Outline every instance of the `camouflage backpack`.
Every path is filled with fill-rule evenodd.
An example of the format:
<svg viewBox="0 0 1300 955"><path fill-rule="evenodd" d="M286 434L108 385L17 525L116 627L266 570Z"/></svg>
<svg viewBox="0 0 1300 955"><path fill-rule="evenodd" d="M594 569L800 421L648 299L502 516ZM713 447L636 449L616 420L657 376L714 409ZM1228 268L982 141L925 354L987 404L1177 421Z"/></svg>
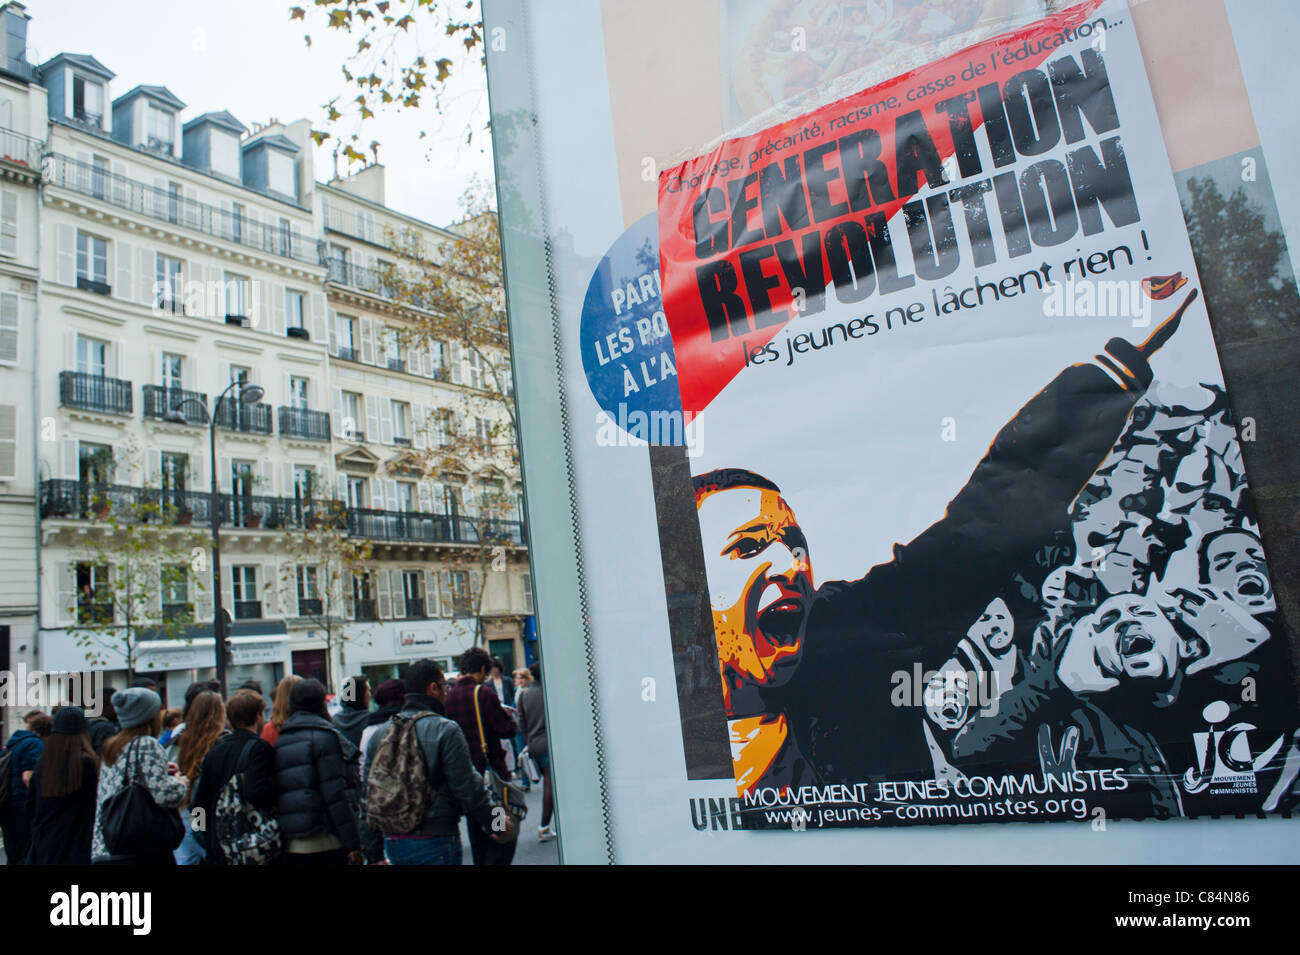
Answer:
<svg viewBox="0 0 1300 955"><path fill-rule="evenodd" d="M436 714L425 711L411 717L395 716L368 765L364 807L366 819L373 828L384 835L407 835L418 828L428 806L436 794L430 790L427 773L416 730L419 719Z"/></svg>

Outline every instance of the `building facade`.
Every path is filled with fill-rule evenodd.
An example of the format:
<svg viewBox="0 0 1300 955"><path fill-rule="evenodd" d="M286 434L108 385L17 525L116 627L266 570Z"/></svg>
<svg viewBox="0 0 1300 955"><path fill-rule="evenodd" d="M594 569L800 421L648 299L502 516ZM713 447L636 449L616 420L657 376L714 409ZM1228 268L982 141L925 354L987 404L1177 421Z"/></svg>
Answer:
<svg viewBox="0 0 1300 955"><path fill-rule="evenodd" d="M188 683L214 674L211 522L220 533L220 595L229 633L228 686L256 679L266 691L290 671L338 686L342 676L362 671L380 680L422 655L449 661L481 637L517 665L528 657L522 640L531 600L521 514L500 514L487 537L478 518L479 493L518 494L518 469L486 452L440 482L408 459L473 404L472 370L451 343L437 362L428 347L407 353L398 334L419 308L382 280L387 238L414 229L443 244L457 236L386 208L377 164L348 180L317 183L308 121L250 128L220 109L187 116L185 103L165 86L141 85L115 96L113 70L90 55L63 53L39 65L0 70L0 119L7 150L0 163L0 376L16 405L0 407L0 573L5 583L0 612L10 658L49 673L102 669L110 686L147 673L178 701ZM20 4L9 3L0 16L25 18Z"/></svg>

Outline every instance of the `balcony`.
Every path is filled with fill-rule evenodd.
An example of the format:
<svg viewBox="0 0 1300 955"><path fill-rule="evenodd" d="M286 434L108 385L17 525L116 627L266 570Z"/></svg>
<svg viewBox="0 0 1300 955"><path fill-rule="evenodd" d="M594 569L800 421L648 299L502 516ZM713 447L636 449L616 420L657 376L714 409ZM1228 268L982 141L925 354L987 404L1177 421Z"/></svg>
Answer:
<svg viewBox="0 0 1300 955"><path fill-rule="evenodd" d="M376 621L378 618L376 610L376 604L374 598L358 598L354 600L355 610L354 616L356 621Z"/></svg>
<svg viewBox="0 0 1300 955"><path fill-rule="evenodd" d="M468 518L418 512L406 512L354 507L347 509L347 532L351 536L384 541L405 541L440 544L445 543L475 544L480 543L496 543L520 546L524 544L524 525L517 521L478 521Z"/></svg>
<svg viewBox="0 0 1300 955"><path fill-rule="evenodd" d="M0 128L0 160L13 165L28 167L33 173L39 172L45 143L13 130Z"/></svg>
<svg viewBox="0 0 1300 955"><path fill-rule="evenodd" d="M130 211L219 239L314 266L320 265L320 252L316 242L294 228L282 229L278 223L255 221L246 216L170 193L167 189L112 173L65 155L52 152L45 174L47 183L73 191Z"/></svg>
<svg viewBox="0 0 1300 955"><path fill-rule="evenodd" d="M82 290L89 291L98 295L107 296L111 295L111 287L107 282L77 275L77 289Z"/></svg>
<svg viewBox="0 0 1300 955"><path fill-rule="evenodd" d="M254 600L235 600L234 615L235 620L256 619L262 618L262 602Z"/></svg>
<svg viewBox="0 0 1300 955"><path fill-rule="evenodd" d="M300 598L298 600L298 615L304 617L320 617L323 613L323 601L318 598Z"/></svg>
<svg viewBox="0 0 1300 955"><path fill-rule="evenodd" d="M328 442L331 437L330 413L292 407L282 406L279 409L279 431L281 436Z"/></svg>
<svg viewBox="0 0 1300 955"><path fill-rule="evenodd" d="M416 290L409 288L405 290L389 281L386 271L362 266L333 257L325 257L323 263L327 269L326 281L357 289L388 300L402 299L405 304L420 308L429 308L428 304Z"/></svg>
<svg viewBox="0 0 1300 955"><path fill-rule="evenodd" d="M87 411L112 414L129 415L133 412L133 391L132 382L88 373L65 371L60 373L60 402L62 406Z"/></svg>
<svg viewBox="0 0 1300 955"><path fill-rule="evenodd" d="M205 394L182 389L151 385L141 387L144 405L143 418L161 420L173 409L177 409L187 416L187 420L195 424L207 424L207 398ZM193 406L197 402L204 410L202 418L195 418Z"/></svg>
<svg viewBox="0 0 1300 955"><path fill-rule="evenodd" d="M270 435L272 431L272 421L271 406L260 403L247 403L227 400L221 403L216 416L217 426L224 429L245 433Z"/></svg>
<svg viewBox="0 0 1300 955"><path fill-rule="evenodd" d="M405 619L427 619L424 598L408 598L405 599Z"/></svg>
<svg viewBox="0 0 1300 955"><path fill-rule="evenodd" d="M181 621L194 621L194 604L186 602L184 603L163 603L162 608L164 621L168 622Z"/></svg>
<svg viewBox="0 0 1300 955"><path fill-rule="evenodd" d="M386 367L390 370L405 372L407 369L406 362L403 358L389 357L386 361Z"/></svg>
<svg viewBox="0 0 1300 955"><path fill-rule="evenodd" d="M351 347L347 347L339 346L336 351L336 357L345 360L357 362L361 361L360 353L358 349Z"/></svg>

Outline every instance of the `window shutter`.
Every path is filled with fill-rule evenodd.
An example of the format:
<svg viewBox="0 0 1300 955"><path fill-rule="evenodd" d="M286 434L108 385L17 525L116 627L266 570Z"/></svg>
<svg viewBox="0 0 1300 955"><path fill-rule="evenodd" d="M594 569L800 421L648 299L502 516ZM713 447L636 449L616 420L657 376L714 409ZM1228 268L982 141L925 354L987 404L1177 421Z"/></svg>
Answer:
<svg viewBox="0 0 1300 955"><path fill-rule="evenodd" d="M251 286L249 293L251 306L255 303L256 312L251 317L251 327L265 331L272 331L271 284L257 279L248 279ZM281 292L281 307L283 310L283 292ZM283 329L279 334L283 335Z"/></svg>
<svg viewBox="0 0 1300 955"><path fill-rule="evenodd" d="M280 579L278 573L278 565L274 563L266 563L261 566L261 578L260 585L264 599L263 616L274 617L280 615Z"/></svg>
<svg viewBox="0 0 1300 955"><path fill-rule="evenodd" d="M404 588L403 583L403 571L399 569L393 569L389 571L392 582L393 618L405 618L407 614Z"/></svg>
<svg viewBox="0 0 1300 955"><path fill-rule="evenodd" d="M395 479L386 479L384 482L386 502L386 509L390 511L397 512L399 508L397 492L397 483Z"/></svg>
<svg viewBox="0 0 1300 955"><path fill-rule="evenodd" d="M59 625L67 625L75 622L75 609L77 596L76 585L76 565L68 562L60 562L56 564L57 586L57 600L55 610L55 622Z"/></svg>
<svg viewBox="0 0 1300 955"><path fill-rule="evenodd" d="M450 379L452 383L458 384L462 383L461 353L461 347L459 342L452 341L449 346Z"/></svg>
<svg viewBox="0 0 1300 955"><path fill-rule="evenodd" d="M433 512L431 496L431 490L429 482L425 481L420 481L417 486L418 506L421 513L428 514Z"/></svg>
<svg viewBox="0 0 1300 955"><path fill-rule="evenodd" d="M392 619L392 598L390 587L389 574L385 571L375 574L377 589L378 616L382 619Z"/></svg>
<svg viewBox="0 0 1300 955"><path fill-rule="evenodd" d="M423 405L418 403L412 403L412 417L413 421L411 437L413 448L420 450L427 448L426 422L425 409Z"/></svg>
<svg viewBox="0 0 1300 955"><path fill-rule="evenodd" d="M210 489L210 476L208 464L205 452L200 451L191 455L189 461L191 472L189 479L191 483L187 486L191 490Z"/></svg>
<svg viewBox="0 0 1300 955"><path fill-rule="evenodd" d="M337 500L346 505L347 501L347 480L344 474L338 473L336 476L336 490Z"/></svg>
<svg viewBox="0 0 1300 955"><path fill-rule="evenodd" d="M380 426L378 400L375 395L366 395L365 400L365 406L367 418L366 427L367 439L371 442L378 442L380 438ZM389 440L391 441L391 431Z"/></svg>
<svg viewBox="0 0 1300 955"><path fill-rule="evenodd" d="M0 480L12 480L16 477L17 437L17 429L16 424L17 418L16 407L12 405L0 405Z"/></svg>
<svg viewBox="0 0 1300 955"><path fill-rule="evenodd" d="M426 615L430 617L441 616L441 609L439 603L439 597L438 576L436 571L425 569L424 575Z"/></svg>
<svg viewBox="0 0 1300 955"><path fill-rule="evenodd" d="M229 615L233 622L235 613L232 581L236 569L234 565L227 565L221 576L222 596L222 603L224 612Z"/></svg>
<svg viewBox="0 0 1300 955"><path fill-rule="evenodd" d="M335 310L331 309L328 312L327 320L329 339L328 345L330 353L336 356L341 345L341 338L338 315ZM317 293L313 293L313 310L316 310L316 301L318 297Z"/></svg>
<svg viewBox="0 0 1300 955"><path fill-rule="evenodd" d="M344 418L342 396L342 390L336 387L332 389L333 393L333 407L334 419L333 423L334 427L333 432L336 437L345 439L348 435L348 428Z"/></svg>
<svg viewBox="0 0 1300 955"><path fill-rule="evenodd" d="M440 573L440 616L455 617L456 611L451 579L451 572L443 569Z"/></svg>
<svg viewBox="0 0 1300 955"><path fill-rule="evenodd" d="M360 320L362 362L373 365L376 361L373 321L363 316Z"/></svg>
<svg viewBox="0 0 1300 955"><path fill-rule="evenodd" d="M161 454L160 450L153 448L149 448L146 453L147 463L146 486L151 486L156 482L161 483Z"/></svg>
<svg viewBox="0 0 1300 955"><path fill-rule="evenodd" d="M155 253L151 250L141 247L139 251L139 300L142 304L152 307L156 301L154 291L156 276L156 266Z"/></svg>
<svg viewBox="0 0 1300 955"><path fill-rule="evenodd" d="M283 337L286 333L287 318L286 313L286 287L278 282L271 285L272 316L274 321L273 330L274 334Z"/></svg>
<svg viewBox="0 0 1300 955"><path fill-rule="evenodd" d="M12 190L6 189L0 192L0 254L9 255L16 255L18 251L19 219L19 195Z"/></svg>
<svg viewBox="0 0 1300 955"><path fill-rule="evenodd" d="M114 376L120 379L127 378L126 344L124 340L118 339L113 342L112 346L113 356L112 365L115 370Z"/></svg>
<svg viewBox="0 0 1300 955"><path fill-rule="evenodd" d="M430 378L434 377L434 367L432 349L426 344L421 350L421 358L424 376Z"/></svg>
<svg viewBox="0 0 1300 955"><path fill-rule="evenodd" d="M210 570L206 570L198 573L191 573L190 583L192 598L195 608L195 620L199 623L211 622L213 618L213 603L212 582ZM205 564L205 568L209 565Z"/></svg>
<svg viewBox="0 0 1300 955"><path fill-rule="evenodd" d="M379 437L382 444L392 444L394 436L394 414L391 398L384 397L379 399L379 403L382 416L380 423L380 432Z"/></svg>
<svg viewBox="0 0 1300 955"><path fill-rule="evenodd" d="M71 224L60 224L57 228L57 280L59 284L72 286L76 284L76 230Z"/></svg>
<svg viewBox="0 0 1300 955"><path fill-rule="evenodd" d="M231 458L227 455L218 455L218 472L217 476L218 484L218 490L222 493L227 494L231 494Z"/></svg>
<svg viewBox="0 0 1300 955"><path fill-rule="evenodd" d="M468 574L469 586L468 602L469 601L468 615L472 617L477 615L482 608L486 606L483 600L483 575L479 570L471 569Z"/></svg>
<svg viewBox="0 0 1300 955"><path fill-rule="evenodd" d="M133 284L133 271L134 249L131 243L119 239L114 241L116 261L116 285L115 292L117 298L129 301L135 301L135 288Z"/></svg>
<svg viewBox="0 0 1300 955"><path fill-rule="evenodd" d="M64 438L61 443L61 471L63 479L72 480L79 480L79 445L76 438Z"/></svg>
<svg viewBox="0 0 1300 955"><path fill-rule="evenodd" d="M19 352L19 298L17 293L7 292L0 295L0 362L17 363Z"/></svg>
<svg viewBox="0 0 1300 955"><path fill-rule="evenodd" d="M305 315L304 320L311 329L312 340L321 343L326 343L329 332L333 327L332 321L327 321L324 297L321 292L311 292L303 306L310 306L310 322Z"/></svg>
<svg viewBox="0 0 1300 955"><path fill-rule="evenodd" d="M293 499L295 496L294 473L294 465L290 462L284 462L281 466L281 472L280 479L281 483L280 496L286 499Z"/></svg>

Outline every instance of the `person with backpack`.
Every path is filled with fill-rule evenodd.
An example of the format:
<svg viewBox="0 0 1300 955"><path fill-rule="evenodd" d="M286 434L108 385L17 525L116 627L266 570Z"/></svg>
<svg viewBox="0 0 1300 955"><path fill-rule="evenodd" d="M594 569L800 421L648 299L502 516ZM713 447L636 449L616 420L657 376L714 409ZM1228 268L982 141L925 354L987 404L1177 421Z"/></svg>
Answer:
<svg viewBox="0 0 1300 955"><path fill-rule="evenodd" d="M364 779L371 738L377 732L382 735L387 729L392 717L403 709L406 691L404 681L397 679L382 681L374 690L373 697L377 709L369 715L361 736L360 749L360 771Z"/></svg>
<svg viewBox="0 0 1300 955"><path fill-rule="evenodd" d="M233 778L239 776L239 799L243 807L251 807L272 819L276 800L274 781L276 750L259 736L265 721L265 699L251 690L237 690L231 697L225 708L231 731L216 742L203 760L199 778L190 808L191 817L203 819L206 854L202 864L217 865L228 864L227 852L233 848L222 842L222 834L238 827L233 821L228 829L220 817L219 804L221 795Z"/></svg>
<svg viewBox="0 0 1300 955"><path fill-rule="evenodd" d="M363 862L356 806L359 802L358 751L338 730L328 716L325 687L316 679L305 679L294 685L289 695L291 714L281 729L275 747L276 814L284 841L282 859L285 864L342 864Z"/></svg>
<svg viewBox="0 0 1300 955"><path fill-rule="evenodd" d="M187 711L185 731L180 738L176 760L182 774L191 780L191 788L198 779L203 761L216 743L228 732L226 728L227 718L226 709L219 692L204 690L197 694L190 703ZM177 865L196 865L202 862L206 852L206 839L202 829L196 830L187 808L181 813L186 825L186 837L175 852ZM206 816L200 823L205 826L211 822ZM187 804L191 794L187 792Z"/></svg>
<svg viewBox="0 0 1300 955"><path fill-rule="evenodd" d="M494 830L496 815L481 777L474 769L466 739L459 726L443 714L446 678L438 662L425 658L412 664L405 677L405 707L391 720L388 731L371 735L365 784L365 811L368 824L383 835L383 856L393 865L461 865L463 856L459 828L460 816L467 815L469 832L486 831L495 842L511 838L513 824L506 815Z"/></svg>
<svg viewBox="0 0 1300 955"><path fill-rule="evenodd" d="M189 780L180 774L178 765L166 760L163 750L156 737L160 731L162 701L156 692L143 688L133 688L114 693L111 701L122 729L105 743L97 791L97 804L92 847L92 864L128 864L175 865L173 852L185 833L178 812L173 812L176 824L175 842L166 848L142 852L114 854L110 852L105 836L106 824L117 803L116 798L134 784L142 785L153 802L164 813L179 810L189 789Z"/></svg>
<svg viewBox="0 0 1300 955"><path fill-rule="evenodd" d="M44 747L41 736L31 727L14 731L0 755L0 828L3 832L7 865L21 865L27 853L32 819L29 784L31 775L39 763ZM34 726L38 720L49 720L42 714L30 720L29 726Z"/></svg>
<svg viewBox="0 0 1300 955"><path fill-rule="evenodd" d="M91 857L99 768L99 760L94 751L88 733L89 724L81 706L62 706L55 712L51 736L47 738L40 762L31 781L30 793L33 801L31 838L28 862L33 865L90 865Z"/></svg>
<svg viewBox="0 0 1300 955"><path fill-rule="evenodd" d="M515 720L504 708L498 696L487 683L493 659L483 648L475 646L465 651L457 661L461 676L446 692L446 708L448 716L459 724L470 747L470 753L476 770L486 776L491 769L501 781L509 780L510 774L501 740L511 740L517 731ZM486 832L470 827L469 838L474 865L510 865L515 852L517 841L504 842L491 840Z"/></svg>

